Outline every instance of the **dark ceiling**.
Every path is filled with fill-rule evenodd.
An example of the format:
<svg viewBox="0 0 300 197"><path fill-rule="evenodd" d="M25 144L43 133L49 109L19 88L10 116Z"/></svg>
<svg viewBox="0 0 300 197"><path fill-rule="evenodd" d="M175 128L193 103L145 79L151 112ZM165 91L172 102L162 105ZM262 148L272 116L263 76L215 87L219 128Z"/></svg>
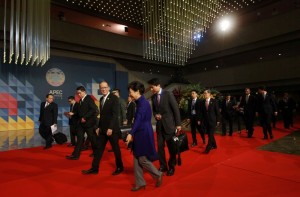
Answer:
<svg viewBox="0 0 300 197"><path fill-rule="evenodd" d="M133 27L142 32L143 16L142 18L143 8L142 0L50 0L53 5L59 6L85 14L118 23ZM196 63L192 61L188 62L184 69L187 72L204 72L208 70L224 68L230 66L237 66L242 64L279 58L282 56L290 56L299 54L300 48L300 41L294 42L288 42L272 44L254 49L233 54L227 54L225 50L223 53L216 56L212 55L209 57L198 57ZM290 11L292 9L298 9L300 6L300 0L227 0L229 1L221 0L222 4L222 11L220 15L232 12L238 15L244 26L248 23L255 22L270 17ZM173 74L170 71L170 67L157 64L145 64L142 66L137 62L120 59L119 61L130 70L151 73ZM210 30L204 36L206 40L210 40Z"/></svg>
<svg viewBox="0 0 300 197"><path fill-rule="evenodd" d="M136 27L142 29L143 21L143 0L51 0L52 4L62 6L94 16L95 16L133 27ZM274 0L221 0L221 10L219 15L227 14L233 12L244 12L252 9L256 9L267 4L274 2ZM162 0L156 0L159 1L164 1Z"/></svg>

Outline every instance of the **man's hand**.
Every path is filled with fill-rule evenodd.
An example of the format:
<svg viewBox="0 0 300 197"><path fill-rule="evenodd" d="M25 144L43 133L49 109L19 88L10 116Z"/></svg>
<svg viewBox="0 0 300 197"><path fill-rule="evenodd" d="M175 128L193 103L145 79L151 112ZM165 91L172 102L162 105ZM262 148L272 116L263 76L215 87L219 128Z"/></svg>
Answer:
<svg viewBox="0 0 300 197"><path fill-rule="evenodd" d="M85 123L87 121L83 118L81 118L81 123Z"/></svg>
<svg viewBox="0 0 300 197"><path fill-rule="evenodd" d="M159 114L157 114L156 113L155 118L157 121L161 120L161 115Z"/></svg>
<svg viewBox="0 0 300 197"><path fill-rule="evenodd" d="M177 136L181 134L182 132L182 130L181 126L176 126L176 131L175 135Z"/></svg>
<svg viewBox="0 0 300 197"><path fill-rule="evenodd" d="M133 136L130 134L128 134L126 140L125 144L128 146L131 141L133 141Z"/></svg>
<svg viewBox="0 0 300 197"><path fill-rule="evenodd" d="M95 131L96 135L99 136L99 132L100 130L98 127Z"/></svg>
<svg viewBox="0 0 300 197"><path fill-rule="evenodd" d="M108 129L107 132L107 136L111 136L112 134L112 129Z"/></svg>

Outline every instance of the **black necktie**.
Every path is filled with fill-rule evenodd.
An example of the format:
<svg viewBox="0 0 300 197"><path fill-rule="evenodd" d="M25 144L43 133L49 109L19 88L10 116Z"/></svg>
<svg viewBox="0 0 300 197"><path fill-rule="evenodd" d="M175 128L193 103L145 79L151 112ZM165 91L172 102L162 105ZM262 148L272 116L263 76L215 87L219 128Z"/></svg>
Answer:
<svg viewBox="0 0 300 197"><path fill-rule="evenodd" d="M158 106L160 103L160 98L161 100L160 95L161 94L157 94L157 100Z"/></svg>

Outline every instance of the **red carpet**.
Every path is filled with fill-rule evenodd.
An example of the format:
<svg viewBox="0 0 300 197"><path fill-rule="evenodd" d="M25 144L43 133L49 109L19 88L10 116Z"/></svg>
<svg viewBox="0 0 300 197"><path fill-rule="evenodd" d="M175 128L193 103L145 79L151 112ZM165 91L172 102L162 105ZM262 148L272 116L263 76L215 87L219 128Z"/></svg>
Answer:
<svg viewBox="0 0 300 197"><path fill-rule="evenodd" d="M130 189L134 183L132 156L122 143L122 155L125 168L125 172L117 176L111 175L115 168L113 154L106 151L100 165L99 175L91 175L87 176L81 175L81 170L89 168L91 164L90 151L84 151L79 161L68 161L64 157L72 152L71 147L55 145L51 150L44 150L40 147L27 149L0 152L0 197L17 196L40 196L44 197L53 196L112 196L156 196L187 196L191 197L195 196L235 196L300 196L300 156L257 150L256 148L272 141L270 140L262 140L263 135L261 129L256 127L253 139L247 139L245 131L241 134L234 133L233 137L216 135L218 150L213 150L207 155L203 153L204 149L203 144L182 154L183 166L178 166L173 177L164 176L161 188L154 188L154 182L149 175L145 174L147 184L146 190L133 193ZM300 128L299 120L296 128L291 130L275 129L274 134L276 140ZM282 128L282 124L278 123L278 128ZM154 164L158 167L158 161ZM192 137L189 135L190 143Z"/></svg>

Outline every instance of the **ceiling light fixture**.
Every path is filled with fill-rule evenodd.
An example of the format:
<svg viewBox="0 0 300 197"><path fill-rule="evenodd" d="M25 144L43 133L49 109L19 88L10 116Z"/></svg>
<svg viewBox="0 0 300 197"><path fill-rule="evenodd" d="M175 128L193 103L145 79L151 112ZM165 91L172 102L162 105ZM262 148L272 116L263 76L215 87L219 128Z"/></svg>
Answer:
<svg viewBox="0 0 300 197"><path fill-rule="evenodd" d="M50 57L50 0L10 0L10 6L7 5L7 1L5 0L4 11L4 63L6 63L7 58L6 51L9 50L9 59L8 63L11 64L14 58L14 63L16 64L20 63L21 65L25 64L38 65L44 65ZM6 36L6 23L8 22L8 18L10 22L9 37L9 46L6 46L7 39Z"/></svg>

